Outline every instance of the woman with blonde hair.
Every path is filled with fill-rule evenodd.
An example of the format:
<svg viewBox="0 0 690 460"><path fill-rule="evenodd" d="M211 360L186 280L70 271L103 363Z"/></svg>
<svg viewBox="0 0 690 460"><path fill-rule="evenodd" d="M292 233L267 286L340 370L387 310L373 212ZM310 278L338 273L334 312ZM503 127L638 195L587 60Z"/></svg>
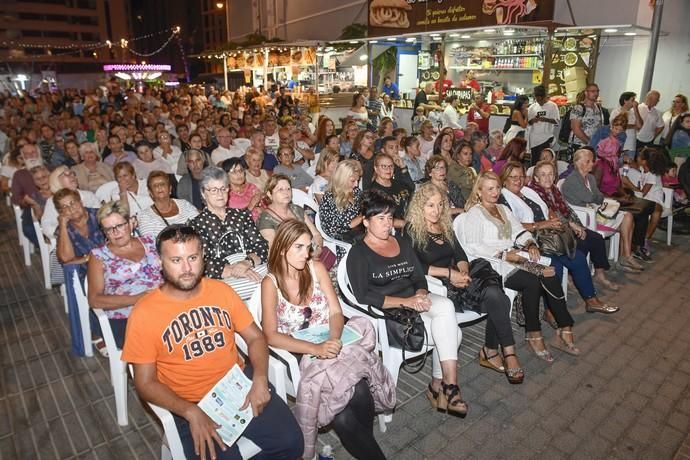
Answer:
<svg viewBox="0 0 690 460"><path fill-rule="evenodd" d="M68 188L78 192L84 206L88 208L97 208L101 205L94 193L79 189L75 173L66 166L59 166L50 173L49 180L50 189L53 194L64 188ZM53 200L47 200L44 207L41 219L41 226L43 234L50 238L55 238L55 232L58 227L59 214L54 204Z"/></svg>
<svg viewBox="0 0 690 460"><path fill-rule="evenodd" d="M162 282L161 263L155 245L155 238L151 235L140 237L133 236L137 220L131 216L126 201L113 201L103 205L98 211L97 216L98 222L106 238L106 244L91 251L91 256L88 260L88 300L91 307L105 310L111 325L117 346L121 349L124 343L126 323L132 307L147 292L160 286Z"/></svg>
<svg viewBox="0 0 690 460"><path fill-rule="evenodd" d="M456 311L464 311L461 301L461 291L470 285L470 266L465 252L453 233L450 210L442 190L432 183L425 183L418 188L407 211L405 233L409 238L425 274L439 278L448 290L448 297L453 301ZM485 346L479 351L480 365L506 374L510 383L521 384L525 376L515 352L515 342L512 331L510 316L510 301L503 291L499 279L492 283L488 280L482 280L481 299L478 312L488 314L485 336ZM497 362L499 345L503 351L505 363L494 365L490 360L494 358Z"/></svg>
<svg viewBox="0 0 690 460"><path fill-rule="evenodd" d="M456 235L468 254L475 257L499 257L516 268L504 281L505 287L522 293L522 303L525 321L526 340L537 357L549 363L553 362L553 357L546 347L542 333L539 315L540 298L544 297L557 325L557 336L553 346L573 355L580 354L579 349L575 347L572 328L574 321L567 309L565 299L560 282L555 276L555 269L551 267L531 267L542 273L541 277L533 273L526 261L537 262L541 255L539 249L530 233L525 231L522 225L508 207L498 203L501 192L501 180L493 171L485 171L479 175L472 192L465 206L466 216L464 223L464 233ZM513 249L516 245L522 249Z"/></svg>
<svg viewBox="0 0 690 460"><path fill-rule="evenodd" d="M316 202L320 204L328 187L333 174L340 160L340 153L328 147L325 147L321 152L315 168L316 175L312 183L309 188L308 193L315 198Z"/></svg>
<svg viewBox="0 0 690 460"><path fill-rule="evenodd" d="M353 242L355 237L363 233L362 223L363 219L361 210L362 202L362 191L358 185L362 172L362 167L357 160L349 159L339 163L332 177L329 188L324 195L322 202L319 208L319 215L323 231L330 237L347 242ZM344 252L338 247L338 257L341 258Z"/></svg>
<svg viewBox="0 0 690 460"><path fill-rule="evenodd" d="M262 167L264 156L263 152L253 147L249 147L245 152L244 159L247 167L246 172L246 182L256 185L258 189L263 191L269 178L268 173Z"/></svg>

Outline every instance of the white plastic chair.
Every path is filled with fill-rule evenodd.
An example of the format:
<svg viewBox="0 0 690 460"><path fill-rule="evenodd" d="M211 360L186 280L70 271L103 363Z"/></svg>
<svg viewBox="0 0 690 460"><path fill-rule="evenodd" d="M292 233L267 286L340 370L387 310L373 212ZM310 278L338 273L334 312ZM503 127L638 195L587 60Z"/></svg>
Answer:
<svg viewBox="0 0 690 460"><path fill-rule="evenodd" d="M149 406L160 421L164 430L165 439L161 446L161 460L186 460L180 436L175 423L171 412L150 402L144 402ZM236 443L240 451L242 459L248 459L260 453L261 449L249 439L240 436ZM129 368L130 372L134 377L134 367L130 363Z"/></svg>
<svg viewBox="0 0 690 460"><path fill-rule="evenodd" d="M106 203L112 201L113 193L119 189L119 185L118 185L117 181L111 181L106 183L99 186L95 193L98 200L102 203Z"/></svg>
<svg viewBox="0 0 690 460"><path fill-rule="evenodd" d="M300 189L292 188L292 203L303 208L307 207L311 209L315 212L318 212L318 205L314 199L310 197L308 193Z"/></svg>
<svg viewBox="0 0 690 460"><path fill-rule="evenodd" d="M73 292L74 292L78 310L78 315L82 333L84 353L87 357L93 357L93 347L91 339L91 330L89 316L89 312L90 308L86 296L79 279L78 273L75 270L72 277L65 280L66 283L72 283Z"/></svg>
<svg viewBox="0 0 690 460"><path fill-rule="evenodd" d="M664 197L663 209L661 217L667 219L667 230L666 228L667 236L666 241L668 246L670 246L672 241L673 215L673 194L674 192L672 188L663 187L663 199Z"/></svg>
<svg viewBox="0 0 690 460"><path fill-rule="evenodd" d="M33 246L31 242L26 237L23 232L22 225L22 209L17 205L12 205L14 213L15 220L20 247L22 248L24 259L25 266L31 266L31 254L33 251Z"/></svg>
<svg viewBox="0 0 690 460"><path fill-rule="evenodd" d="M242 138L236 138L232 141L234 146L240 149L244 152L251 146L251 142L250 139Z"/></svg>
<svg viewBox="0 0 690 460"><path fill-rule="evenodd" d="M343 248L345 252L349 251L351 244L337 239L333 238L326 234L321 225L320 213L316 212L314 224L317 229L322 236L325 245L332 251L336 254L336 248L339 247Z"/></svg>
<svg viewBox="0 0 690 460"><path fill-rule="evenodd" d="M126 363L120 359L122 351L116 345L108 317L102 309L92 308L98 319L104 341L108 352L108 356L111 379L111 383L113 387L116 405L117 421L120 426L128 426L127 407L127 376ZM85 342L91 338L90 327L88 327L88 335L84 327L84 323L88 324L88 311L84 320L81 316L81 305L80 307L80 320L82 323L82 332ZM88 280L84 281L84 293L87 300L88 298ZM74 283L78 283L77 278ZM75 288L79 286L75 284Z"/></svg>
<svg viewBox="0 0 690 460"><path fill-rule="evenodd" d="M38 240L39 252L41 259L42 269L45 289L49 290L52 288L50 268L50 252L56 246L52 246L47 241L41 230L40 223L34 219L33 224Z"/></svg>

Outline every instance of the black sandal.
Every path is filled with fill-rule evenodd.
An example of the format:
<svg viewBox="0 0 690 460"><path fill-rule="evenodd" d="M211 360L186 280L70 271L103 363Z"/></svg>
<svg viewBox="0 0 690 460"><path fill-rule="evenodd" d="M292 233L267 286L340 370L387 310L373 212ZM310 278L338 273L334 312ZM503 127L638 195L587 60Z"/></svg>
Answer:
<svg viewBox="0 0 690 460"><path fill-rule="evenodd" d="M460 387L456 384L446 384L442 382L442 392L440 392L437 401L437 410L443 412L462 418L466 417L469 409L468 404L461 398Z"/></svg>

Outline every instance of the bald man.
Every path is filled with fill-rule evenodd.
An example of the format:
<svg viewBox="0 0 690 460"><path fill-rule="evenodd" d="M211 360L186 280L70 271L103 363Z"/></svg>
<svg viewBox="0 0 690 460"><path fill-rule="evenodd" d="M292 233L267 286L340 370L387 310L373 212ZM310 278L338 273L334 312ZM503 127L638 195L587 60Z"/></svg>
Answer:
<svg viewBox="0 0 690 460"><path fill-rule="evenodd" d="M664 125L662 114L658 111L656 107L660 99L660 93L656 90L650 90L645 97L645 102L638 106L639 113L642 121L642 125L637 134L637 149L638 153L643 147L653 145L655 138L663 131Z"/></svg>

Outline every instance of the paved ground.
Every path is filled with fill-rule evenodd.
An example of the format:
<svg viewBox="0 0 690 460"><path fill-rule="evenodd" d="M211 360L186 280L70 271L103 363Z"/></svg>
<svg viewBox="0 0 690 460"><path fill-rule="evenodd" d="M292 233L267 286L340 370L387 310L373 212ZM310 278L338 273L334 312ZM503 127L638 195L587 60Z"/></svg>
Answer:
<svg viewBox="0 0 690 460"><path fill-rule="evenodd" d="M657 261L642 276L615 275L626 286L615 299L623 311L611 316L586 314L574 291L568 297L583 355L579 359L554 351L557 360L550 366L532 356L521 342L518 351L528 374L524 385L510 386L502 375L478 367L475 357L481 343L483 325L464 330L459 376L464 398L470 402L470 414L463 420L433 412L423 394L430 372L429 365L418 375L401 374L398 390L400 405L386 433L376 433L389 459L585 458L590 459L690 459L690 308L690 246L687 237L679 236L670 249L657 243ZM34 255L32 267L24 267L20 257L13 222L6 207L0 205L0 366L0 459L67 458L113 459L159 458L161 433L155 419L144 410L130 386L129 427L118 427L106 360L99 358L74 358L69 351L69 330L59 294L41 288L39 258ZM337 460L349 458L338 446L337 440L330 432L320 435L319 442L335 445ZM554 332L546 327L545 335L552 337Z"/></svg>

